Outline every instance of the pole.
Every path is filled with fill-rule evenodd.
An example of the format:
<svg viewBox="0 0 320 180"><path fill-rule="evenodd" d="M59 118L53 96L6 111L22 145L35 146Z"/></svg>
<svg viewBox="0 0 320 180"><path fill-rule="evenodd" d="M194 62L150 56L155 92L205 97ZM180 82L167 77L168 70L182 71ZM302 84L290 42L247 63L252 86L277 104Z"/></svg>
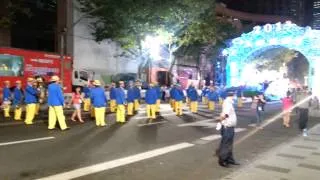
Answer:
<svg viewBox="0 0 320 180"><path fill-rule="evenodd" d="M60 34L60 54L61 72L60 71L61 78L60 76L61 81L61 85L63 88L64 80L64 34L63 30Z"/></svg>

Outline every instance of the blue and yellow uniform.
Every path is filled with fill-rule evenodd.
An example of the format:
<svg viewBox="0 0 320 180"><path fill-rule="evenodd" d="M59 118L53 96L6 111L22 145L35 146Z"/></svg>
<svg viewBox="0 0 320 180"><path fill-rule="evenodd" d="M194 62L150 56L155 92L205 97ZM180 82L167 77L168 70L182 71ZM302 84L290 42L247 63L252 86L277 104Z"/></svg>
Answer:
<svg viewBox="0 0 320 180"><path fill-rule="evenodd" d="M237 91L237 104L239 108L242 107L243 107L243 103L242 99L243 93L242 87L240 87Z"/></svg>
<svg viewBox="0 0 320 180"><path fill-rule="evenodd" d="M202 99L202 103L207 105L208 103L208 98L207 97L209 92L209 88L207 87L205 87L202 91L202 95L201 93Z"/></svg>
<svg viewBox="0 0 320 180"><path fill-rule="evenodd" d="M181 116L182 114L182 106L184 98L184 96L183 92L181 88L177 88L173 91L173 95L175 102L175 111L178 116Z"/></svg>
<svg viewBox="0 0 320 180"><path fill-rule="evenodd" d="M127 90L127 98L128 108L127 106L128 115L133 115L134 105L135 98L136 94L135 96L135 91L133 87L129 87Z"/></svg>
<svg viewBox="0 0 320 180"><path fill-rule="evenodd" d="M84 107L83 107L85 112L89 112L90 110L91 105L90 92L90 88L87 86L86 85L83 89L84 99Z"/></svg>
<svg viewBox="0 0 320 180"><path fill-rule="evenodd" d="M60 85L58 84L59 78L58 76L53 76L51 79L51 83L48 87L48 96L49 114L49 118L48 129L55 129L57 119L60 126L61 130L65 130L69 128L67 127L66 123L65 118L63 110L64 103L64 99L62 89Z"/></svg>
<svg viewBox="0 0 320 180"><path fill-rule="evenodd" d="M141 93L139 87L135 86L137 87L134 87L134 110L137 111L138 111L140 107L140 103L139 102L141 98Z"/></svg>
<svg viewBox="0 0 320 180"><path fill-rule="evenodd" d="M10 116L10 104L11 96L11 92L9 88L10 84L9 81L5 81L4 84L5 82L5 87L3 89L3 101L4 107L3 105L4 112L4 116L5 118L9 118Z"/></svg>
<svg viewBox="0 0 320 180"><path fill-rule="evenodd" d="M34 80L31 78L28 79L28 84L26 88L24 94L25 92L25 97L26 111L26 115L25 124L29 125L33 124L33 121L36 114L36 105L38 102L38 93L39 93L36 88L31 85Z"/></svg>
<svg viewBox="0 0 320 180"><path fill-rule="evenodd" d="M190 109L192 113L197 113L198 109L198 93L196 89L192 86L190 86L187 91L187 95L190 102Z"/></svg>
<svg viewBox="0 0 320 180"><path fill-rule="evenodd" d="M158 97L157 91L153 86L153 84L150 84L150 86L148 90L146 91L146 95L145 100L147 105L146 109L147 113L147 117L150 119L156 119L156 107L157 109L156 105Z"/></svg>
<svg viewBox="0 0 320 180"><path fill-rule="evenodd" d="M96 121L96 126L106 126L105 119L105 112L107 104L107 97L105 96L105 92L103 88L100 87L101 85L100 81L97 80L93 82L96 87L92 88L91 92L91 96L92 104L94 108L95 115Z"/></svg>
<svg viewBox="0 0 320 180"><path fill-rule="evenodd" d="M126 102L124 88L123 89L124 85L124 82L121 81L120 83L120 87L116 89L116 97L117 111L117 115L116 113L117 119L116 117L117 121L117 122L124 123L126 121L125 118L125 108Z"/></svg>
<svg viewBox="0 0 320 180"><path fill-rule="evenodd" d="M115 112L116 111L117 103L116 105L116 100L117 88L113 87L111 87L110 92L110 110L111 112Z"/></svg>
<svg viewBox="0 0 320 180"><path fill-rule="evenodd" d="M91 118L95 118L95 109L92 105L92 100L93 102L92 95L91 94L93 89L95 88L91 86L89 89L89 93L90 97L89 100L90 98L90 107L89 105L90 109L90 114Z"/></svg>
<svg viewBox="0 0 320 180"><path fill-rule="evenodd" d="M156 92L157 97L156 104L156 112L160 112L161 98L161 89L159 85L156 85L154 88Z"/></svg>
<svg viewBox="0 0 320 180"><path fill-rule="evenodd" d="M174 95L175 93L173 92L177 89L176 88L174 85L170 90L169 92L170 96L170 104L173 109L174 112L175 110L175 100Z"/></svg>
<svg viewBox="0 0 320 180"><path fill-rule="evenodd" d="M219 97L218 93L214 90L210 90L208 94L209 105L208 103L209 110L213 110L211 111L215 110L215 105L218 101L219 103Z"/></svg>
<svg viewBox="0 0 320 180"><path fill-rule="evenodd" d="M18 87L18 86L14 89L13 104L15 107L14 116L14 120L21 120L22 109L21 107L23 100L23 93L21 87ZM21 84L21 83L19 80L17 83Z"/></svg>

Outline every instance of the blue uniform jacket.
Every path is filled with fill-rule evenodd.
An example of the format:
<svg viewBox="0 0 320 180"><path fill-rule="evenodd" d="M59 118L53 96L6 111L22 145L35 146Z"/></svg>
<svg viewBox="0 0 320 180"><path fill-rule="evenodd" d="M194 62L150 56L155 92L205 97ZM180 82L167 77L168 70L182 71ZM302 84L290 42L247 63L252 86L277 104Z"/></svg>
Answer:
<svg viewBox="0 0 320 180"><path fill-rule="evenodd" d="M21 89L15 88L14 91L13 105L20 105L22 102L23 98L23 94Z"/></svg>
<svg viewBox="0 0 320 180"><path fill-rule="evenodd" d="M220 96L223 100L224 99L227 97L227 92L224 90L220 92Z"/></svg>
<svg viewBox="0 0 320 180"><path fill-rule="evenodd" d="M110 89L110 98L111 100L115 100L116 99L117 89L113 87Z"/></svg>
<svg viewBox="0 0 320 180"><path fill-rule="evenodd" d="M155 88L157 95L157 99L161 99L161 88L158 86L155 87Z"/></svg>
<svg viewBox="0 0 320 180"><path fill-rule="evenodd" d="M116 91L116 102L118 105L122 105L126 104L125 93L123 89L121 88L117 88Z"/></svg>
<svg viewBox="0 0 320 180"><path fill-rule="evenodd" d="M89 87L85 87L83 88L84 98L88 99L89 97L90 99L90 88Z"/></svg>
<svg viewBox="0 0 320 180"><path fill-rule="evenodd" d="M93 106L97 108L104 107L106 107L107 103L106 104L107 100L107 97L106 97L104 89L100 87L96 87L91 89L91 98Z"/></svg>
<svg viewBox="0 0 320 180"><path fill-rule="evenodd" d="M3 90L3 101L9 101L11 98L11 92L9 88L5 87Z"/></svg>
<svg viewBox="0 0 320 180"><path fill-rule="evenodd" d="M209 91L208 96L209 101L214 101L215 102L219 101L219 96L217 92L215 91Z"/></svg>
<svg viewBox="0 0 320 180"><path fill-rule="evenodd" d="M192 101L197 101L198 99L198 94L196 89L194 88L188 88L187 93L188 98Z"/></svg>
<svg viewBox="0 0 320 180"><path fill-rule="evenodd" d="M156 104L156 102L158 98L157 92L155 88L150 88L146 91L146 95L145 100L147 104Z"/></svg>
<svg viewBox="0 0 320 180"><path fill-rule="evenodd" d="M206 97L207 97L210 90L208 89L210 88L204 88L202 91L202 92L201 96Z"/></svg>
<svg viewBox="0 0 320 180"><path fill-rule="evenodd" d="M127 99L128 103L130 103L134 102L136 94L135 93L135 89L133 88L128 88L127 93Z"/></svg>
<svg viewBox="0 0 320 180"><path fill-rule="evenodd" d="M182 90L180 89L175 89L173 92L174 99L177 101L182 101L184 99L184 95Z"/></svg>
<svg viewBox="0 0 320 180"><path fill-rule="evenodd" d="M170 92L170 97L171 99L175 99L174 96L175 93L173 93L177 90L176 89L174 86L172 89L171 87L169 94Z"/></svg>
<svg viewBox="0 0 320 180"><path fill-rule="evenodd" d="M138 99L138 100L141 99L141 95L140 90L138 87L134 87L134 94L135 94L134 98L135 100Z"/></svg>
<svg viewBox="0 0 320 180"><path fill-rule="evenodd" d="M26 104L30 104L37 103L38 101L38 96L37 98L38 93L37 89L29 85L28 85L25 90L25 102ZM61 89L60 90L61 92Z"/></svg>
<svg viewBox="0 0 320 180"><path fill-rule="evenodd" d="M62 90L60 85L55 83L53 83L48 86L48 105L51 106L63 106L64 104L64 99Z"/></svg>

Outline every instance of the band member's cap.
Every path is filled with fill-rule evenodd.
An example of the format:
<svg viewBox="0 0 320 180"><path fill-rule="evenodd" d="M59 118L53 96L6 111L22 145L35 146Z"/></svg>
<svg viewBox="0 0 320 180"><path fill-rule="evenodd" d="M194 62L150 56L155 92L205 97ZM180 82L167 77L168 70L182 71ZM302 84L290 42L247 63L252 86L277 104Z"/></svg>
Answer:
<svg viewBox="0 0 320 180"><path fill-rule="evenodd" d="M98 80L94 80L93 85L97 86L101 86L101 82Z"/></svg>
<svg viewBox="0 0 320 180"><path fill-rule="evenodd" d="M7 80L3 82L5 83L3 84L9 84L11 82Z"/></svg>
<svg viewBox="0 0 320 180"><path fill-rule="evenodd" d="M119 84L124 84L124 81L119 81Z"/></svg>
<svg viewBox="0 0 320 180"><path fill-rule="evenodd" d="M61 79L57 76L52 76L50 80L52 82L56 82L60 80Z"/></svg>

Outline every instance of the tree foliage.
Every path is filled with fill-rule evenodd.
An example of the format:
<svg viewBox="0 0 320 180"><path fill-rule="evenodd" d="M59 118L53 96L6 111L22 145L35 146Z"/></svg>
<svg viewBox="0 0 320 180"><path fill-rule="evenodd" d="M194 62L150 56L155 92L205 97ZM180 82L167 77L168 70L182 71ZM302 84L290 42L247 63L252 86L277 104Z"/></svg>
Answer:
<svg viewBox="0 0 320 180"><path fill-rule="evenodd" d="M107 39L111 39L117 41L125 48L131 48L135 46L139 46L141 41L148 35L157 35L161 32L171 33L173 38L169 38L167 44L177 44L177 47L184 46L188 46L192 44L204 44L211 43L215 44L219 39L223 39L226 33L222 32L229 24L217 20L214 12L215 0L129 0L79 0L81 7L82 13L87 13L96 20L92 22L93 34L98 42Z"/></svg>
<svg viewBox="0 0 320 180"><path fill-rule="evenodd" d="M23 0L5 0L0 3L4 11L3 10L0 14L0 28L8 28L13 24L15 23L15 20L18 13L20 13L24 15L31 16L31 14L30 9L23 6Z"/></svg>

